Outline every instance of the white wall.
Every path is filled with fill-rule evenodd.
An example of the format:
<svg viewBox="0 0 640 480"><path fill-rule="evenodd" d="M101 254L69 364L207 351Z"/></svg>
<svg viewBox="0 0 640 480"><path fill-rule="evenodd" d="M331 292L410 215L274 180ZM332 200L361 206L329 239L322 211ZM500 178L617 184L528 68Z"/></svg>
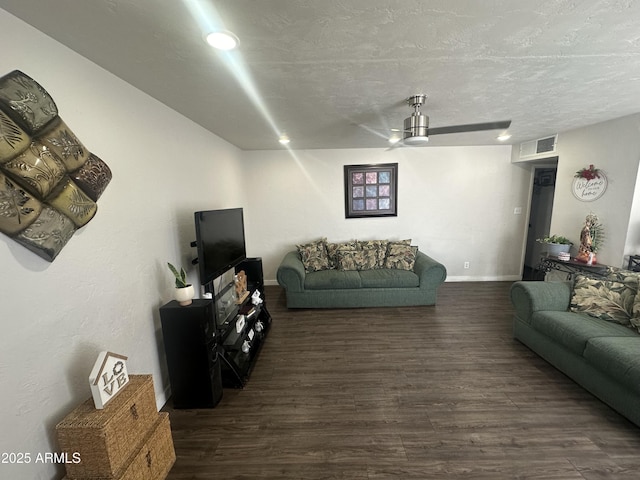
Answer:
<svg viewBox="0 0 640 480"><path fill-rule="evenodd" d="M173 287L167 260L190 267L188 262L195 253L188 245L194 239L193 210L244 205L239 158L240 151L0 9L0 42L4 47L0 56L0 76L19 68L42 84L56 101L61 116L87 148L103 159L112 170L114 178L98 202L97 217L75 234L53 263L48 263L5 236L0 234L0 276L2 335L0 341L0 426L0 452L30 452L33 459L37 453L57 451L54 426L75 406L90 396L87 377L99 351L106 349L129 356L129 372L153 374L159 404L164 403L168 382L161 341L158 307L171 299ZM31 479L62 478L63 467L32 463L28 465L0 464L0 478ZM190 268L190 279L197 282L196 272Z"/></svg>
<svg viewBox="0 0 640 480"><path fill-rule="evenodd" d="M521 274L530 174L529 168L510 164L511 146L488 146L483 147L430 147L392 150L369 149L243 152L251 208L246 233L250 237L249 254L263 257L266 283L274 283L276 269L284 254L296 245L325 236L331 241L383 238L411 238L420 249L443 263L448 270L448 280L518 280ZM398 182L398 217L345 219L343 166L348 164L399 163ZM514 207L523 207L523 215L514 215ZM462 269L465 261L470 263L470 269Z"/></svg>
<svg viewBox="0 0 640 480"><path fill-rule="evenodd" d="M604 245L597 255L598 262L616 266L626 266L625 254L638 252L640 241L637 237L638 231L638 213L640 209L638 197L638 167L640 159L640 113L625 117L558 134L558 152L559 158L551 228L552 233L562 234L578 244L580 231L584 223L586 215L592 212L598 216L605 229L605 240ZM575 173L582 168L586 168L591 164L605 171L608 181L608 187L604 195L597 200L590 202L583 202L576 199L571 192L571 186Z"/></svg>

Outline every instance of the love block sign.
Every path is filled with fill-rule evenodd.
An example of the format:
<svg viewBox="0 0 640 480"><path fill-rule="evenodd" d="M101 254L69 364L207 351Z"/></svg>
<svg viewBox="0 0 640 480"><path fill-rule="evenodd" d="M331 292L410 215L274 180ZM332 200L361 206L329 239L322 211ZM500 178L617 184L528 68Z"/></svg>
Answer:
<svg viewBox="0 0 640 480"><path fill-rule="evenodd" d="M99 354L89 377L89 381L94 402L96 409L103 409L107 403L113 399L129 382L129 377L126 366L127 357L110 352L104 351Z"/></svg>

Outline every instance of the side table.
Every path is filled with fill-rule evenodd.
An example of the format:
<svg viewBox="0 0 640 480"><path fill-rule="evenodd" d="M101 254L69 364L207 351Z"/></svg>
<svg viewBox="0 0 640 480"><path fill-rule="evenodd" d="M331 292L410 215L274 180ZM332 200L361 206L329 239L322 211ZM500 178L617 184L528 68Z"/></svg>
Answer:
<svg viewBox="0 0 640 480"><path fill-rule="evenodd" d="M560 260L555 256L546 255L542 257L539 265L538 270L548 273L555 270L561 272L566 273L566 279L571 281L576 274L586 274L590 276L605 277L609 269L609 265L601 264L597 264L589 265L583 262L577 260L573 257L569 260L566 261Z"/></svg>

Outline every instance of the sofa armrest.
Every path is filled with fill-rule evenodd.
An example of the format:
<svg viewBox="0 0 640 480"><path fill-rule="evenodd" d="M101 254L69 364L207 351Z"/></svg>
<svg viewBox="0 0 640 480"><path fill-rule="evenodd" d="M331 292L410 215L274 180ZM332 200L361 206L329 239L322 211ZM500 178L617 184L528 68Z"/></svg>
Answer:
<svg viewBox="0 0 640 480"><path fill-rule="evenodd" d="M300 292L304 291L304 284L306 273L298 251L289 251L284 257L276 272L276 276L278 284L285 288L286 291L295 292Z"/></svg>
<svg viewBox="0 0 640 480"><path fill-rule="evenodd" d="M429 286L436 286L442 284L445 280L447 275L446 268L439 262L430 257L424 253L418 250L413 271L420 278L420 287Z"/></svg>
<svg viewBox="0 0 640 480"><path fill-rule="evenodd" d="M571 296L571 286L569 282L522 281L518 281L511 286L510 293L511 302L516 311L516 315L523 320L529 322L534 312L541 311L566 311L569 307Z"/></svg>

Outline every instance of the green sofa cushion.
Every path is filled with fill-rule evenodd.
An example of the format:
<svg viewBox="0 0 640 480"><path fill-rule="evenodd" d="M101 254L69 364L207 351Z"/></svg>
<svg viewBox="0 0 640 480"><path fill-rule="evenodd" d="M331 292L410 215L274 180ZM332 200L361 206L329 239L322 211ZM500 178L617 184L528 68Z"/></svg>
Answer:
<svg viewBox="0 0 640 480"><path fill-rule="evenodd" d="M361 280L359 272L355 270L324 270L306 274L304 281L304 286L305 290L317 290L338 289L361 288Z"/></svg>
<svg viewBox="0 0 640 480"><path fill-rule="evenodd" d="M631 337L602 337L590 339L587 345L584 354L584 358L586 359L599 370L624 385L632 391L640 394L640 336L634 333Z"/></svg>
<svg viewBox="0 0 640 480"><path fill-rule="evenodd" d="M375 269L371 270L360 270L361 284L363 288L395 288L420 287L420 282L419 277L413 271L394 269Z"/></svg>
<svg viewBox="0 0 640 480"><path fill-rule="evenodd" d="M624 326L582 314L566 311L542 311L533 313L531 320L531 326L541 333L548 336L578 355L582 355L589 340L595 337L639 337L634 331Z"/></svg>

